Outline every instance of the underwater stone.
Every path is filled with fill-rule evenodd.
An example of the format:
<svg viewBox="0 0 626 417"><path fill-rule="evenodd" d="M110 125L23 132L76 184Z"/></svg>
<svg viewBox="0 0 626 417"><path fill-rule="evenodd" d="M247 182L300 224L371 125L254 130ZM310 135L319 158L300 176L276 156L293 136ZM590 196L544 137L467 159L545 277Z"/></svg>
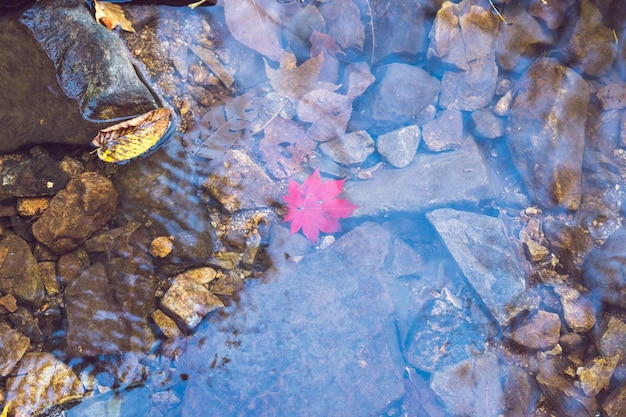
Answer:
<svg viewBox="0 0 626 417"><path fill-rule="evenodd" d="M365 161L370 154L374 152L374 142L370 135L365 130L360 130L347 133L329 141L320 144L320 149L333 160L341 164L346 165L359 164Z"/></svg>
<svg viewBox="0 0 626 417"><path fill-rule="evenodd" d="M460 416L473 416L496 417L502 415L505 409L505 400L501 382L500 367L496 356L492 354L485 354L476 356L442 368L433 373L430 385L433 391L441 398L449 415Z"/></svg>
<svg viewBox="0 0 626 417"><path fill-rule="evenodd" d="M504 225L500 219L478 214L450 209L439 209L426 214L427 219L431 222L445 243L447 248L463 272L466 278L484 303L486 308L501 326L505 326L519 313L530 309L532 305L525 288L525 279L522 266L504 231Z"/></svg>
<svg viewBox="0 0 626 417"><path fill-rule="evenodd" d="M85 390L81 382L71 369L65 364L48 352L31 352L24 355L14 375L6 380L6 404L11 403L8 407L8 415L17 415L32 416L37 415L49 407L80 399L84 394Z"/></svg>
<svg viewBox="0 0 626 417"><path fill-rule="evenodd" d="M358 206L353 216L357 217L397 212L408 213L417 213L444 206L462 204L474 205L483 200L494 199L496 195L481 153L473 140L469 140L461 149L450 152L434 154L418 153L412 162L403 169L389 169L383 170L367 181L346 181L343 197Z"/></svg>
<svg viewBox="0 0 626 417"><path fill-rule="evenodd" d="M549 350L555 347L559 340L561 323L559 315L540 310L520 324L515 323L510 330L507 335L512 340L519 345L533 351L538 350Z"/></svg>
<svg viewBox="0 0 626 417"><path fill-rule="evenodd" d="M194 279L189 277L185 274L181 274L175 278L171 286L161 300L161 304L164 309L172 315L182 329L187 330L195 328L208 313L224 306L220 300Z"/></svg>
<svg viewBox="0 0 626 417"><path fill-rule="evenodd" d="M5 231L0 238L0 291L5 294L11 294L17 299L38 308L40 307L44 300L44 291L43 280L39 266L35 258L31 252L27 242L15 234Z"/></svg>
<svg viewBox="0 0 626 417"><path fill-rule="evenodd" d="M53 197L48 208L38 220L31 226L34 237L57 254L63 254L76 248L110 220L117 206L118 196L110 180L103 176L94 172L86 172L74 178L68 183L66 188Z"/></svg>
<svg viewBox="0 0 626 417"><path fill-rule="evenodd" d="M421 129L416 125L410 125L378 136L376 140L376 147L379 153L392 165L397 168L403 168L410 164L415 156L417 149L422 138Z"/></svg>
<svg viewBox="0 0 626 417"><path fill-rule="evenodd" d="M535 201L544 208L558 207L570 210L576 210L580 204L582 189L581 179L585 132L585 124L589 99L589 88L585 80L573 70L560 64L556 59L538 59L514 86L514 98L509 114L507 132L507 144L511 152L513 161Z"/></svg>
<svg viewBox="0 0 626 417"><path fill-rule="evenodd" d="M55 65L60 86L68 97L76 99L84 117L91 120L107 120L140 115L156 108L155 99L147 88L140 80L131 62L129 53L119 36L96 22L86 6L77 1L67 0L56 0L47 2L38 2L23 14L21 22L29 28Z"/></svg>
<svg viewBox="0 0 626 417"><path fill-rule="evenodd" d="M6 377L23 356L30 344L30 340L20 332L12 328L6 323L0 323L0 377Z"/></svg>

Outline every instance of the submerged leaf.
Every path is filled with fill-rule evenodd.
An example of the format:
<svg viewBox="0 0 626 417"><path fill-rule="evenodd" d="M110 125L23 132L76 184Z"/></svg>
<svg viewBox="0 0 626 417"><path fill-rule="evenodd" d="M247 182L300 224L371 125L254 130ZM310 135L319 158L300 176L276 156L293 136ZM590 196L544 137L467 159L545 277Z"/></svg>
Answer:
<svg viewBox="0 0 626 417"><path fill-rule="evenodd" d="M344 133L346 129L352 113L352 98L326 90L318 89L305 94L297 107L297 112L298 116L302 121L313 123L307 133L313 138L319 141L326 141L334 138Z"/></svg>
<svg viewBox="0 0 626 417"><path fill-rule="evenodd" d="M158 145L164 137L170 125L171 111L164 108L158 108L136 118L119 123L101 130L96 137L92 140L93 145L98 147L97 152L98 157L105 162L120 163L126 162L147 152Z"/></svg>
<svg viewBox="0 0 626 417"><path fill-rule="evenodd" d="M301 185L294 181L289 181L288 194L282 197L287 204L288 212L283 222L291 222L290 233L293 234L302 229L304 235L313 243L317 242L320 232L333 233L342 230L337 219L349 217L353 213L357 206L344 199L338 198L343 188L345 180L328 180L323 182L317 169Z"/></svg>
<svg viewBox="0 0 626 417"><path fill-rule="evenodd" d="M236 40L274 61L279 61L284 53L280 43L284 8L276 0L228 0L223 3L226 23L231 33Z"/></svg>
<svg viewBox="0 0 626 417"><path fill-rule="evenodd" d="M188 153L208 159L219 159L232 147L237 140L244 136L245 131L257 116L259 111L259 102L253 94L244 94L230 99L220 106L215 107L203 115L200 121L195 124L193 128L184 135L183 145Z"/></svg>
<svg viewBox="0 0 626 417"><path fill-rule="evenodd" d="M106 27L107 29L112 30L119 25L124 30L130 32L135 32L135 31L131 23L126 17L123 10L119 4L105 2L94 0L95 17L96 21Z"/></svg>
<svg viewBox="0 0 626 417"><path fill-rule="evenodd" d="M296 56L292 53L286 53L280 61L280 65L278 69L273 69L266 62L266 72L272 86L281 96L286 97L295 104L302 96L313 89L316 84L324 60L323 53L317 56L309 59L299 66L296 65Z"/></svg>
<svg viewBox="0 0 626 417"><path fill-rule="evenodd" d="M260 144L260 151L269 171L277 178L283 178L290 177L302 171L303 165L316 147L316 143L307 136L302 126L290 119L276 118L264 129L265 135Z"/></svg>
<svg viewBox="0 0 626 417"><path fill-rule="evenodd" d="M365 37L365 30L361 18L359 9L352 0L333 0L333 1L320 4L320 11L324 17L327 25L328 34L334 38L343 50L352 47L362 51Z"/></svg>

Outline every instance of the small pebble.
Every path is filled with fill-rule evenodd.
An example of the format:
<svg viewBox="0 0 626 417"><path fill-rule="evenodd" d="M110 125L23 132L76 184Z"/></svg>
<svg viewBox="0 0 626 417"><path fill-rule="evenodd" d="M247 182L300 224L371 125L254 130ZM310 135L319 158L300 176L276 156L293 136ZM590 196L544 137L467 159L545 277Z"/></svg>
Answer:
<svg viewBox="0 0 626 417"><path fill-rule="evenodd" d="M173 247L173 243L171 239L165 236L161 236L154 239L150 244L149 251L150 255L156 258L164 258L172 252Z"/></svg>

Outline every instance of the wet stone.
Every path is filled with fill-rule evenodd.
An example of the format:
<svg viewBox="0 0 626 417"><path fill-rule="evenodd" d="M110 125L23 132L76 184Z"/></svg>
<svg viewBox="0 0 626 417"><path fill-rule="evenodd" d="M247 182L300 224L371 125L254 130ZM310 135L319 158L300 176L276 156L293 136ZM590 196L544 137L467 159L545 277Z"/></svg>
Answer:
<svg viewBox="0 0 626 417"><path fill-rule="evenodd" d="M619 361L619 355L615 355L607 358L603 357L596 357L577 370L577 374L583 391L588 397L594 397L599 394L602 390L607 390L613 373Z"/></svg>
<svg viewBox="0 0 626 417"><path fill-rule="evenodd" d="M149 247L149 252L151 256L158 258L164 258L172 252L173 246L173 242L169 238L164 236L160 236L152 240Z"/></svg>
<svg viewBox="0 0 626 417"><path fill-rule="evenodd" d="M374 30L378 39L375 45L375 57L374 62L378 61L390 54L410 55L414 56L425 52L428 41L425 29L426 25L426 11L419 0L412 0L403 3L381 2L373 3L373 14L378 17L374 20Z"/></svg>
<svg viewBox="0 0 626 417"><path fill-rule="evenodd" d="M205 206L201 203L194 180L198 174L194 169L195 165L191 161L178 140L169 140L163 147L138 163L132 163L122 167L112 179L118 193L125 197L120 199L117 216L128 224L144 224L150 238L157 236L173 236L175 244L167 259L171 269L162 272L176 274L190 265L201 261L210 256L213 242L211 220ZM149 240L143 250L148 251Z"/></svg>
<svg viewBox="0 0 626 417"><path fill-rule="evenodd" d="M89 138L94 137L100 127L83 119L74 100L65 97L57 81L54 66L27 28L16 21L16 16L4 12L0 17L0 44L3 45L0 60L0 89L3 99L2 112L0 116L0 123L2 130L0 137L0 153L6 153L45 143L60 143L83 146L89 144Z"/></svg>
<svg viewBox="0 0 626 417"><path fill-rule="evenodd" d="M119 36L96 22L88 9L82 5L68 0L57 0L44 3L37 3L23 14L21 21L31 30L54 64L57 71L59 83L66 95L77 100L82 114L86 118L92 120L107 120L143 114L157 107L153 96L147 88L140 80L131 62L129 53Z"/></svg>
<svg viewBox="0 0 626 417"><path fill-rule="evenodd" d="M346 165L360 164L365 161L370 154L374 152L374 142L370 135L363 129L358 131L350 132L342 135L335 139L320 144L320 149L333 160L341 164Z"/></svg>
<svg viewBox="0 0 626 417"><path fill-rule="evenodd" d="M437 297L426 301L422 309L418 312L408 333L406 342L405 353L408 363L418 369L430 373L434 371L443 365L449 365L466 359L476 352L480 351L486 340L486 332L481 332L477 325L469 324L463 310L441 297ZM440 349L441 346L446 346L445 350Z"/></svg>
<svg viewBox="0 0 626 417"><path fill-rule="evenodd" d="M531 350L549 350L555 347L559 340L561 323L558 314L548 312L540 310L538 312L525 320L521 323L512 325L508 332L507 336L513 341L519 345Z"/></svg>
<svg viewBox="0 0 626 417"><path fill-rule="evenodd" d="M475 136L491 139L494 139L503 136L505 132L505 125L504 121L490 110L486 108L482 108L472 112L471 119L473 126Z"/></svg>
<svg viewBox="0 0 626 417"><path fill-rule="evenodd" d="M626 323L613 316L610 316L603 321L599 334L594 341L599 352L605 357L610 357L614 355L618 355L622 358L626 358L626 347L624 344L624 340L626 340Z"/></svg>
<svg viewBox="0 0 626 417"><path fill-rule="evenodd" d="M503 374L507 376L504 385L504 392L507 411L505 415L509 417L524 417L532 415L540 399L541 394L535 381L526 371L519 367L515 366L505 368Z"/></svg>
<svg viewBox="0 0 626 417"><path fill-rule="evenodd" d="M581 182L584 141L585 123L589 98L589 87L583 78L574 71L560 64L555 59L540 59L534 63L516 84L514 88L514 100L509 114L507 132L508 136L507 141L514 162L535 201L543 207L557 207L573 210L580 206L582 187ZM567 123L555 122L567 119Z"/></svg>
<svg viewBox="0 0 626 417"><path fill-rule="evenodd" d="M152 313L151 317L153 321L158 327L161 332L169 339L175 339L183 336L182 332L179 328L174 320L173 320L162 311L158 309Z"/></svg>
<svg viewBox="0 0 626 417"><path fill-rule="evenodd" d="M6 398L10 403L8 410L9 415L36 415L51 406L61 404L80 399L84 394L85 390L80 381L68 366L47 352L34 352L25 354L17 368L6 381Z"/></svg>
<svg viewBox="0 0 626 417"><path fill-rule="evenodd" d="M623 382L608 395L602 404L602 408L608 417L620 417L623 413L626 408L626 382Z"/></svg>
<svg viewBox="0 0 626 417"><path fill-rule="evenodd" d="M596 95L598 99L599 99L603 109L607 110L616 109L621 109L626 107L626 84L620 83L610 83L599 90Z"/></svg>
<svg viewBox="0 0 626 417"><path fill-rule="evenodd" d="M97 263L80 273L79 277L67 286L64 293L67 321L66 347L68 354L79 357L117 354L130 351L130 339L133 332L133 327L126 318L124 313L113 297L106 271L102 263Z"/></svg>
<svg viewBox="0 0 626 417"><path fill-rule="evenodd" d="M202 285L195 280L182 273L175 278L172 284L161 300L161 306L165 310L175 319L184 330L194 329L208 313L224 306L222 302Z"/></svg>
<svg viewBox="0 0 626 417"><path fill-rule="evenodd" d="M25 353L30 344L30 340L20 332L12 328L8 324L0 322L0 377L5 378L12 370Z"/></svg>
<svg viewBox="0 0 626 417"><path fill-rule="evenodd" d="M3 314L15 312L17 309L17 301L15 297L11 294L7 294L1 297L0 298L0 314Z"/></svg>
<svg viewBox="0 0 626 417"><path fill-rule="evenodd" d="M53 196L62 190L70 180L70 176L60 168L59 162L55 161L45 154L40 154L35 157L29 158L17 158L13 156L0 157L0 200L16 197L26 197Z"/></svg>
<svg viewBox="0 0 626 417"><path fill-rule="evenodd" d="M342 196L358 206L353 215L358 216L378 215L391 212L402 212L406 213L423 212L436 207L459 204L476 205L479 201L496 198L483 158L474 141L470 141L462 148L456 151L438 154L418 154L409 165L401 170L384 170L368 181L347 181Z"/></svg>
<svg viewBox="0 0 626 417"><path fill-rule="evenodd" d="M566 378L559 374L552 359L541 363L540 371L536 378L539 385L548 402L554 407L559 415L568 416L595 417L599 411L599 407L595 399L586 397L580 388L574 385L571 379Z"/></svg>
<svg viewBox="0 0 626 417"><path fill-rule="evenodd" d="M418 125L411 125L378 136L376 140L376 148L386 161L396 168L403 168L410 164L415 156L417 149L422 138L422 134Z"/></svg>
<svg viewBox="0 0 626 417"><path fill-rule="evenodd" d="M30 198L18 198L17 202L17 206L18 212L21 216L30 217L41 214L48 208L50 199L49 197L32 197Z"/></svg>
<svg viewBox="0 0 626 417"><path fill-rule="evenodd" d="M447 366L433 373L430 386L443 402L449 415L462 416L460 415L473 416L496 417L503 414L505 407L504 393L500 381L500 367L496 356L492 354L484 354L467 359L456 364Z"/></svg>
<svg viewBox="0 0 626 417"><path fill-rule="evenodd" d="M595 309L593 303L583 296L575 289L564 286L555 286L555 292L560 296L563 307L563 313L565 321L569 328L575 332L587 332L591 330L595 324Z"/></svg>
<svg viewBox="0 0 626 417"><path fill-rule="evenodd" d="M40 307L44 299L44 290L42 278L38 263L32 254L26 241L14 234L6 232L0 237L0 291L13 295L16 299L28 303L36 308Z"/></svg>
<svg viewBox="0 0 626 417"><path fill-rule="evenodd" d="M592 76L596 76L609 67L615 59L616 55L615 41L612 30L603 24L602 16L594 2L587 0L582 0L580 3L579 15L575 27L565 50L568 55L573 67L586 74Z"/></svg>
<svg viewBox="0 0 626 417"><path fill-rule="evenodd" d="M534 16L539 18L545 22L548 28L553 29L559 28L563 23L567 14L571 6L576 3L576 0L563 0L556 2L546 2L542 0L531 0L530 3L529 12Z"/></svg>
<svg viewBox="0 0 626 417"><path fill-rule="evenodd" d="M467 111L472 111L487 105L495 93L498 71L495 61L496 34L498 29L498 20L495 14L478 6L470 5L469 1L465 0L460 4L445 2L438 11L429 36L431 41L428 48L428 58L438 58L442 63L456 67L456 71L445 71L442 77L439 102L442 107Z"/></svg>
<svg viewBox="0 0 626 417"><path fill-rule="evenodd" d="M618 306L622 308L626 308L626 228L622 227L613 233L604 243L600 248L593 251L587 259L584 265L583 272L583 280L585 285L591 291L594 298L599 299L606 303Z"/></svg>
<svg viewBox="0 0 626 417"><path fill-rule="evenodd" d="M380 67L375 73L377 83L361 98L355 104L355 110L371 115L373 119L384 124L400 125L412 119L416 119L425 108L435 100L439 90L439 81L420 68L402 63L393 63Z"/></svg>
<svg viewBox="0 0 626 417"><path fill-rule="evenodd" d="M437 114L436 118L424 125L422 131L424 143L429 150L435 152L454 150L461 148L466 140L463 136L463 117L460 111L455 109L447 109Z"/></svg>
<svg viewBox="0 0 626 417"><path fill-rule="evenodd" d="M501 326L505 326L519 313L530 309L531 301L526 293L523 269L515 251L504 232L504 226L499 219L483 215L450 209L439 209L426 214L427 219L431 222L444 242L447 248L463 272L467 280L479 296L487 309Z"/></svg>
<svg viewBox="0 0 626 417"><path fill-rule="evenodd" d="M261 408L266 415L299 415L303 413L302 392L321 401L306 403L306 414L341 417L382 414L390 402L403 396L402 369L393 359L399 354L396 336L389 337L385 328L390 323L393 306L384 283L396 281L400 274L387 266L393 254L389 244L396 240L384 228L374 223L367 223L348 232L326 249L303 256L298 263L285 259L284 250L277 246L276 269L271 269L267 277L271 285L254 282L241 294L240 307L230 306L225 309L226 314L212 315L206 327L201 326L188 343L189 349L179 357L178 371L184 373L191 370L183 401L183 415L239 415ZM206 383L207 377L216 382L210 389Z"/></svg>
<svg viewBox="0 0 626 417"><path fill-rule="evenodd" d="M41 330L39 326L40 320L36 319L30 311L22 306L18 306L16 310L8 315L8 317L12 324L23 334L35 342L42 342L44 338Z"/></svg>
<svg viewBox="0 0 626 417"><path fill-rule="evenodd" d="M110 180L94 172L88 172L80 175L69 182L66 188L53 197L48 208L41 217L32 225L32 232L36 239L48 247L56 254L61 254L76 248L111 219L117 206L117 194Z"/></svg>
<svg viewBox="0 0 626 417"><path fill-rule="evenodd" d="M222 161L212 164L213 168L206 181L202 186L230 213L245 209L251 209L274 206L281 191L277 184L265 173L263 169L246 154L238 150L230 150Z"/></svg>
<svg viewBox="0 0 626 417"><path fill-rule="evenodd" d="M549 31L544 28L537 19L527 12L523 6L512 4L502 9L504 17L508 23L500 26L500 32L497 38L497 49L496 53L497 61L502 70L520 72L524 70L531 64L533 59L541 51L551 46L554 42L553 37Z"/></svg>

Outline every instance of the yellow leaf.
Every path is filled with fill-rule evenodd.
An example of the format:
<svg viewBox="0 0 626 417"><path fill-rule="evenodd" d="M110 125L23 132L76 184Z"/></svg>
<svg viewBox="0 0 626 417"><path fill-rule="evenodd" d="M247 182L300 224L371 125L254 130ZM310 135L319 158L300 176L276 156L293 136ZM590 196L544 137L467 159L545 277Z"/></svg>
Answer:
<svg viewBox="0 0 626 417"><path fill-rule="evenodd" d="M94 0L95 16L95 20L111 30L119 25L124 30L130 32L135 32L130 21L126 17L120 5L116 4Z"/></svg>
<svg viewBox="0 0 626 417"><path fill-rule="evenodd" d="M123 163L144 154L158 145L164 137L167 130L170 125L171 111L164 108L158 108L136 118L119 123L101 130L96 137L92 140L93 145L98 147L97 152L99 158L106 162L118 163Z"/></svg>
<svg viewBox="0 0 626 417"><path fill-rule="evenodd" d="M7 401L9 402L6 402L5 406L1 414L0 413L0 417L6 417L8 416L8 412L11 404L11 401Z"/></svg>

